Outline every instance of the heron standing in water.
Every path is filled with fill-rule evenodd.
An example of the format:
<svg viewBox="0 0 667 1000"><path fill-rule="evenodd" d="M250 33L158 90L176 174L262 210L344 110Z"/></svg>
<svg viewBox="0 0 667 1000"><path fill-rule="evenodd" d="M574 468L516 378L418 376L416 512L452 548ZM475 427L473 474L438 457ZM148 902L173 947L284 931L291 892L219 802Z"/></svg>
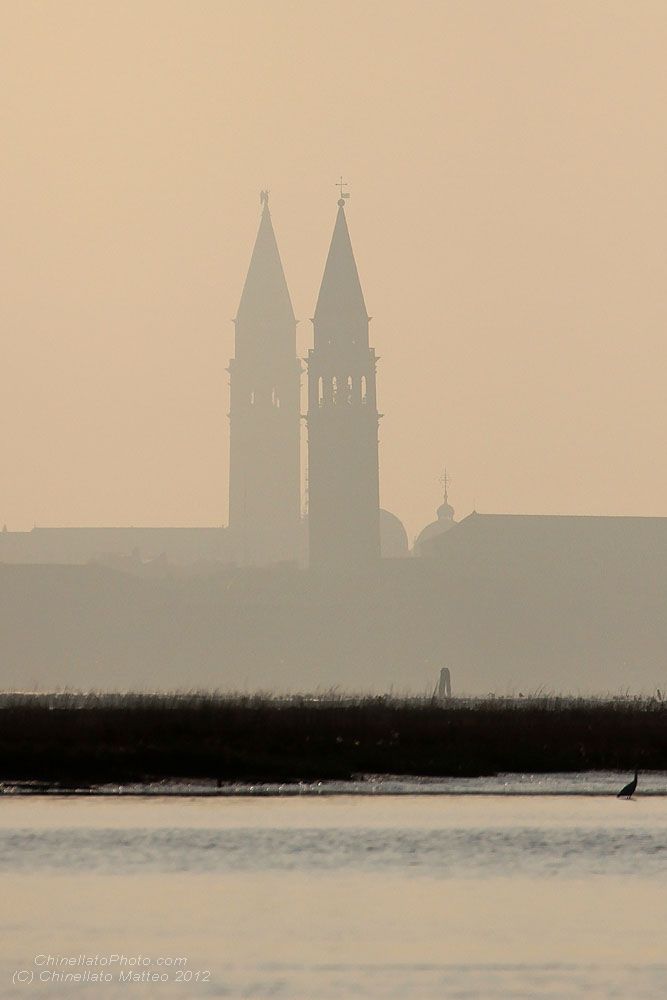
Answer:
<svg viewBox="0 0 667 1000"><path fill-rule="evenodd" d="M637 787L638 779L638 773L636 769L635 772L634 779L621 789L617 796L619 798L631 799Z"/></svg>

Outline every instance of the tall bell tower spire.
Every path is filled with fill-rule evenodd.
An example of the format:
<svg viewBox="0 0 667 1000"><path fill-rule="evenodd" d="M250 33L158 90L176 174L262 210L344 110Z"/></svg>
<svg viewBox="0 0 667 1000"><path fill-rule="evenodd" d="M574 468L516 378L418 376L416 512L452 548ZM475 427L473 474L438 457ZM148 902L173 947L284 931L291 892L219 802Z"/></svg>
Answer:
<svg viewBox="0 0 667 1000"><path fill-rule="evenodd" d="M262 212L259 228L235 322L235 356L230 362L230 431L229 522L237 561L243 565L264 565L298 558L298 536L300 513L300 388L301 366L296 356L296 322L271 219L267 191L261 191Z"/></svg>
<svg viewBox="0 0 667 1000"><path fill-rule="evenodd" d="M337 216L314 316L314 347L308 354L309 559L311 565L345 569L371 566L380 558L378 436L378 415L376 397L376 358L374 349L369 346L369 321L345 215L347 195L341 177Z"/></svg>

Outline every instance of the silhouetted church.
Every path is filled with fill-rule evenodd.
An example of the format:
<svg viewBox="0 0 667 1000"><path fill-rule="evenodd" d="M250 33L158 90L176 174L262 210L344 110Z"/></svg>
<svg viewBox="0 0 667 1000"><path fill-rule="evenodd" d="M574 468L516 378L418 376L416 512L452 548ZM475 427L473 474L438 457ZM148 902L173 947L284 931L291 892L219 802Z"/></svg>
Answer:
<svg viewBox="0 0 667 1000"><path fill-rule="evenodd" d="M369 319L349 234L343 188L313 319L315 340L307 358L308 516L301 516L300 436L302 364L296 353L296 321L264 192L258 233L235 321L234 357L230 360L230 427L229 526L204 528L35 528L28 532L0 531L0 660L5 687L31 683L97 687L214 685L309 689L336 684L374 688L432 686L444 662L451 666L456 688L484 692L509 684L598 688L666 684L663 677L667 629L663 596L667 586L667 518L488 516L473 514L457 524L446 491L436 519L419 533L411 560L408 544L402 522L379 506L378 427L375 351L369 344Z"/></svg>
<svg viewBox="0 0 667 1000"><path fill-rule="evenodd" d="M308 437L307 516L301 517L301 478L300 457L302 365L296 354L296 320L269 210L268 192L261 192L261 221L235 320L235 352L229 363L230 405L229 526L206 528L36 528L30 532L0 532L0 561L15 563L83 563L95 561L133 572L165 570L166 566L203 567L212 562L257 568L290 562L333 570L375 567L381 556L396 558L410 554L405 528L397 517L379 506L378 423L375 352L369 345L369 320L345 216L346 195L342 183L337 215L314 315L314 345L307 357L307 433Z"/></svg>
<svg viewBox="0 0 667 1000"><path fill-rule="evenodd" d="M235 357L230 363L230 542L237 565L264 565L297 559L312 566L347 569L374 565L381 555L375 352L369 347L368 316L345 217L345 199L342 194L314 316L314 348L308 352L308 489L307 546L300 523L300 363L296 356L296 321L272 225L267 192L262 192L262 217L235 323Z"/></svg>
<svg viewBox="0 0 667 1000"><path fill-rule="evenodd" d="M345 216L346 197L341 188L337 216L314 315L314 345L307 358L308 516L300 518L300 362L296 356L296 321L272 224L267 192L262 192L262 217L235 323L235 357L230 363L230 490L229 543L235 564L243 566L266 566L287 560L330 569L367 568L377 563L382 553L396 558L408 554L407 536L399 519L379 506L378 424L375 351L369 346L369 320Z"/></svg>

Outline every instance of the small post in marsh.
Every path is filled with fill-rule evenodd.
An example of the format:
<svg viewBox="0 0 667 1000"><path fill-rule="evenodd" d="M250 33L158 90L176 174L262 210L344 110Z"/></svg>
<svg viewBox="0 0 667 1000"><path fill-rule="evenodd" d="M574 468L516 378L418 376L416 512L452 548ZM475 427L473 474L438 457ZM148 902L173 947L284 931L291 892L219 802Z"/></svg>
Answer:
<svg viewBox="0 0 667 1000"><path fill-rule="evenodd" d="M451 676L449 668L443 667L440 672L439 678L435 693L436 700L440 701L444 701L451 698Z"/></svg>

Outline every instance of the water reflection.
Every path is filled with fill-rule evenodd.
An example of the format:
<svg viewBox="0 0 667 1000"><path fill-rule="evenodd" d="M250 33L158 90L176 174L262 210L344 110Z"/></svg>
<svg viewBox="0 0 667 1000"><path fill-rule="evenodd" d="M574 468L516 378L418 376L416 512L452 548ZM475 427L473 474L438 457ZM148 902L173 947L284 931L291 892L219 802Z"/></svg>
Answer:
<svg viewBox="0 0 667 1000"><path fill-rule="evenodd" d="M48 799L4 797L0 811L0 861L4 893L1 920L3 997L32 996L26 987L10 984L12 970L30 967L36 953L68 954L114 952L187 955L189 970L210 969L210 981L132 985L111 984L45 985L51 997L147 996L343 1000L454 997L656 997L667 989L663 934L667 921L667 798L645 797L628 804L609 797L376 796L272 799Z"/></svg>

